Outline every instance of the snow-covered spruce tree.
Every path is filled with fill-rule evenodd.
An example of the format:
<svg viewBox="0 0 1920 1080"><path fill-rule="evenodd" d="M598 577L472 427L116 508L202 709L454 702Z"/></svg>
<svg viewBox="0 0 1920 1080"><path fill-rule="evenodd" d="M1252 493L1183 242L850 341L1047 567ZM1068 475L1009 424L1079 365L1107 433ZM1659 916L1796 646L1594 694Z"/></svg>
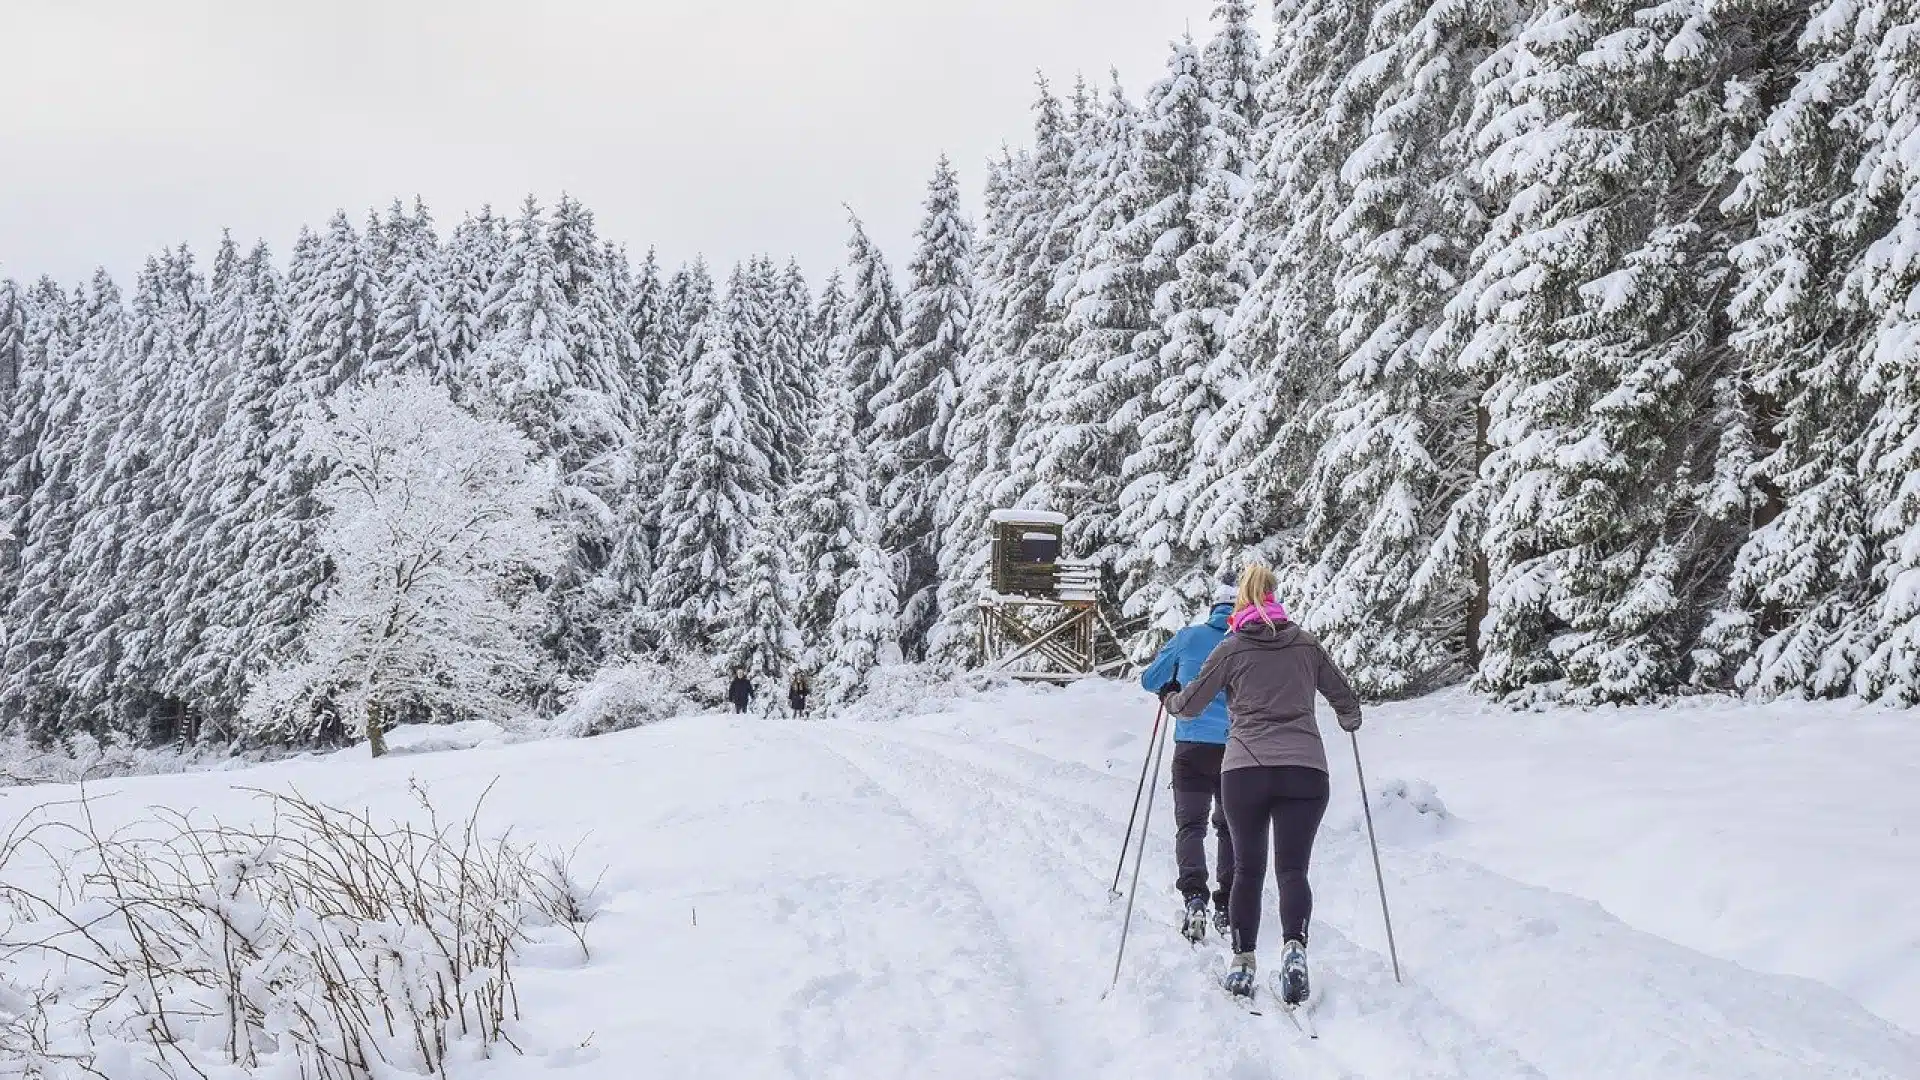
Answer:
<svg viewBox="0 0 1920 1080"><path fill-rule="evenodd" d="M1874 403L1862 388L1872 335L1872 314L1839 302L1855 257L1887 223L1881 209L1849 199L1866 153L1859 100L1872 78L1886 9L1878 4L1816 4L1800 44L1802 74L1774 105L1740 162L1741 180L1729 208L1755 217L1755 234L1733 249L1741 284L1728 307L1754 407L1753 466L1761 501L1731 574L1730 601L1705 633L1703 675L1723 681L1733 668L1737 685L1762 695L1838 696L1850 691L1872 635L1872 515L1861 466Z"/></svg>
<svg viewBox="0 0 1920 1080"><path fill-rule="evenodd" d="M610 412L620 431L630 434L643 420L644 399L634 393L627 380L638 346L629 329L625 299L620 293L620 280L624 272L624 255L596 239L592 213L576 200L564 195L553 216L553 225L548 237L561 292L567 306L566 335L582 386L600 397L593 407Z"/></svg>
<svg viewBox="0 0 1920 1080"><path fill-rule="evenodd" d="M1002 456L995 487L988 500L993 506L1038 505L1050 498L1050 493L1038 487L1035 466L1041 455L1039 447L1051 438L1040 411L1061 371L1066 349L1066 314L1056 285L1073 255L1072 236L1082 215L1070 182L1077 125L1043 78L1034 107L1034 146L1017 160L1006 190L1005 224L1008 232L995 267L998 288L981 295L990 302L981 309L980 337L993 339L1011 373L990 439L995 452Z"/></svg>
<svg viewBox="0 0 1920 1080"><path fill-rule="evenodd" d="M716 644L721 645L727 669L743 669L764 681L781 675L799 651L799 636L794 624L785 550L789 535L780 516L763 512L752 521L745 547L727 575L735 598L725 624L715 629Z"/></svg>
<svg viewBox="0 0 1920 1080"><path fill-rule="evenodd" d="M132 575L127 556L146 552L136 529L152 478L146 467L156 451L143 424L143 403L160 395L158 374L171 359L165 343L156 344L164 272L158 258L149 258L142 270L131 313L122 303L118 287L103 270L95 273L78 342L88 380L76 432L72 535L53 568L63 583L60 606L52 620L60 655L49 677L70 695L69 714L55 722L70 731L83 716L90 735L130 734L129 720L110 696L122 688L125 638L121 631Z"/></svg>
<svg viewBox="0 0 1920 1080"><path fill-rule="evenodd" d="M667 286L662 280L656 251L649 249L643 262L630 274L626 294L625 317L628 333L636 346L626 379L629 390L652 415L660 406L666 380L672 367L671 356L667 349L668 333L666 324Z"/></svg>
<svg viewBox="0 0 1920 1080"><path fill-rule="evenodd" d="M877 515L869 508L855 520L852 546L853 566L844 578L836 606L820 684L827 702L845 702L864 692L869 675L877 665L899 662L898 632L900 615L893 563L882 546Z"/></svg>
<svg viewBox="0 0 1920 1080"><path fill-rule="evenodd" d="M1185 248L1174 261L1175 279L1156 298L1155 316L1165 335L1161 359L1167 375L1154 390L1153 401L1162 408L1142 426L1141 458L1185 462L1163 492L1163 511L1180 518L1178 546L1188 552L1184 560L1209 575L1221 558L1201 536L1196 497L1222 476L1203 435L1230 395L1246 383L1248 362L1228 346L1229 320L1254 283L1254 258L1241 241L1239 212L1247 192L1261 112L1256 86L1261 57L1252 25L1251 5L1241 0L1222 0L1213 13L1218 29L1199 57L1198 72L1203 120L1191 189L1185 194ZM1207 579L1190 574L1179 590L1187 610L1206 603ZM1162 106L1175 109L1162 120L1178 129L1185 103L1171 98ZM1189 153L1184 134L1170 144L1174 155ZM1148 126L1149 144L1169 133L1159 126Z"/></svg>
<svg viewBox="0 0 1920 1080"><path fill-rule="evenodd" d="M1018 157L1006 156L989 167L983 226L976 249L976 287L968 347L956 374L957 398L947 436L948 476L935 516L940 535L938 619L929 636L929 656L951 664L972 662L977 645L975 600L984 578L988 552L987 517L995 507L1024 505L1034 496L1034 454L1021 455L1023 442L1030 447L1043 421L1028 416L1046 395L1035 383L1040 373L1058 372L1065 345L1065 312L1054 292L1055 281L1074 250L1062 226L1073 194L1068 181L1073 149L1062 105L1042 81L1035 107L1035 147Z"/></svg>
<svg viewBox="0 0 1920 1080"><path fill-rule="evenodd" d="M558 511L571 544L569 556L549 586L553 601L544 641L568 674L584 674L605 654L607 628L615 618L616 589L605 576L615 542L615 513L629 475L624 451L633 439L622 418L618 355L598 356L569 333L574 316L544 217L530 198L514 226L484 321L489 333L472 365L484 388L477 412L512 421L559 470Z"/></svg>
<svg viewBox="0 0 1920 1080"><path fill-rule="evenodd" d="M1851 311L1879 315L1861 386L1878 405L1865 435L1863 460L1872 463L1865 484L1879 550L1872 577L1880 593L1873 611L1869 652L1854 679L1853 688L1861 696L1904 706L1920 705L1920 158L1913 149L1920 144L1920 14L1907 5L1901 24L1892 9L1872 27L1876 34L1873 68L1858 110L1869 148L1855 176L1856 189L1845 205L1855 221L1875 220L1880 231L1856 260L1840 302Z"/></svg>
<svg viewBox="0 0 1920 1080"><path fill-rule="evenodd" d="M243 479L225 473L222 439L228 415L243 405L237 397L242 373L240 345L246 310L248 264L230 237L223 236L212 265L204 313L190 371L196 389L177 411L167 435L174 445L168 470L176 487L174 517L157 525L160 535L154 545L166 562L164 626L155 690L160 700L148 727L153 738L186 742L197 738L210 715L217 725L232 714L214 715L222 703L209 699L208 654L230 646L220 632L219 613L208 602L235 568L227 562L240 518L234 486Z"/></svg>
<svg viewBox="0 0 1920 1080"><path fill-rule="evenodd" d="M781 451L772 474L775 488L783 488L797 472L809 434L806 426L814 405L814 377L808 343L812 313L812 297L799 263L790 259L784 268L776 272L770 262L764 268L772 284L768 297L769 315L763 346L764 364L770 374L772 387L772 422Z"/></svg>
<svg viewBox="0 0 1920 1080"><path fill-rule="evenodd" d="M381 228L389 260L378 268L380 305L374 321L374 337L366 373L369 378L421 371L447 382L451 379L452 344L449 338L454 325L442 295L443 272L438 242L430 214L418 198L410 214L395 200Z"/></svg>
<svg viewBox="0 0 1920 1080"><path fill-rule="evenodd" d="M529 197L513 225L481 320L485 335L473 360L470 378L485 408L480 411L512 419L545 455L559 452L564 435L561 397L582 383L567 331L569 306L548 236L548 226L538 205Z"/></svg>
<svg viewBox="0 0 1920 1080"><path fill-rule="evenodd" d="M568 396L573 451L559 460L565 465L563 499L583 522L572 557L554 585L557 618L548 641L573 654L572 673L582 675L605 660L608 651L625 647L631 627L631 612L624 600L622 578L615 564L628 529L623 508L644 473L652 474L650 492L658 492L658 472L641 460L637 440L655 424L649 401L627 381L640 347L629 330L626 257L619 249L592 242L591 216L581 207L584 256L572 257L562 290L570 295L568 337L579 366L581 388Z"/></svg>
<svg viewBox="0 0 1920 1080"><path fill-rule="evenodd" d="M48 352L63 335L54 329L67 327L67 298L51 280L43 279L33 287L13 290L18 321L18 343L12 362L16 380L0 430L0 525L6 526L11 539L0 542L0 611L11 598L11 588L19 574L18 545L25 540L25 515L33 492L44 479L44 464L38 451L48 424L57 377L53 369L54 357ZM15 331L6 330L10 341Z"/></svg>
<svg viewBox="0 0 1920 1080"><path fill-rule="evenodd" d="M855 411L856 435L865 440L874 428L873 401L885 391L893 376L900 336L900 311L892 275L879 249L870 240L860 219L849 210L848 271L840 352L845 356L856 396Z"/></svg>
<svg viewBox="0 0 1920 1080"><path fill-rule="evenodd" d="M260 681L246 701L244 717L249 736L260 741L312 741L335 716L363 733L374 757L384 753L383 727L396 717L420 712L502 718L525 703L527 688L542 683L542 658L532 639L542 623L541 598L532 581L560 559L564 542L540 515L554 497L551 472L533 461L537 448L508 423L478 418L456 406L442 386L420 374L347 390L329 403L326 420L308 430L302 449L331 470L315 495L326 508L322 544L337 571L326 600L305 629L298 654Z"/></svg>
<svg viewBox="0 0 1920 1080"><path fill-rule="evenodd" d="M1714 493L1722 430L1715 398L1733 370L1718 309L1738 228L1717 209L1733 188L1731 152L1751 135L1739 98L1725 97L1726 82L1757 59L1737 15L1717 19L1698 4L1637 5L1576 0L1543 7L1498 58L1479 105L1477 175L1501 208L1474 259L1474 273L1450 307L1461 370L1487 381L1488 451L1473 498L1483 510L1491 586L1477 686L1518 700L1558 692L1577 702L1645 700L1685 684L1704 611L1721 585L1745 520L1744 508Z"/></svg>
<svg viewBox="0 0 1920 1080"><path fill-rule="evenodd" d="M1013 193L1013 231L1007 250L1013 257L1013 275L1001 293L998 325L1019 344L1013 355L1018 397L1010 396L1005 409L1011 448L997 503L1059 509L1075 490L1054 491L1044 470L1057 435L1046 416L1068 385L1069 312L1065 305L1066 284L1080 272L1075 241L1092 206L1082 198L1082 176L1074 168L1085 163L1080 144L1097 133L1098 112L1083 80L1077 83L1073 97L1063 106L1042 80L1035 115L1035 145L1022 163L1028 167Z"/></svg>
<svg viewBox="0 0 1920 1080"><path fill-rule="evenodd" d="M25 296L18 283L10 279L0 278L0 418L10 413L20 383L22 366L25 361ZM7 465L7 458L0 456L0 471L4 472ZM6 452L4 446L0 446L0 455Z"/></svg>
<svg viewBox="0 0 1920 1080"><path fill-rule="evenodd" d="M177 437L181 443L178 464L182 475L179 516L165 526L165 537L160 546L173 563L176 582L170 601L180 607L168 631L177 639L169 648L178 651L164 677L171 686L188 667L203 660L206 610L200 600L213 591L229 569L218 565L225 552L227 533L239 518L228 512L232 479L221 474L221 440L226 416L239 406L236 396L242 366L240 350L247 312L247 265L231 236L224 233L211 267L204 320L199 341L196 377L203 385Z"/></svg>
<svg viewBox="0 0 1920 1080"><path fill-rule="evenodd" d="M23 515L31 488L38 485L37 464L32 464L46 423L48 371L28 347L29 293L10 279L0 280L0 369L7 381L5 397L0 399L0 613L7 609L19 571L19 545L24 525L18 518ZM0 641L0 658L5 656L5 643Z"/></svg>
<svg viewBox="0 0 1920 1080"><path fill-rule="evenodd" d="M1374 14L1367 60L1355 67L1341 90L1349 107L1370 106L1367 136L1342 167L1349 202L1328 230L1343 255L1334 282L1339 365L1334 396L1311 429L1319 448L1299 500L1305 511L1297 607L1363 694L1376 697L1404 696L1469 669L1474 645L1474 541L1451 511L1477 473L1477 394L1430 345L1488 219L1466 173L1472 157L1468 134L1475 89L1470 77L1497 45L1509 9L1505 3L1424 4L1410 0L1388 0Z"/></svg>
<svg viewBox="0 0 1920 1080"><path fill-rule="evenodd" d="M662 331L661 352L665 366L665 375L656 414L664 427L654 440L660 445L663 467L677 442L683 410L681 399L683 387L704 347L708 318L717 301L715 285L704 258L697 257L694 261L679 268L669 280L661 320Z"/></svg>
<svg viewBox="0 0 1920 1080"><path fill-rule="evenodd" d="M442 252L438 270L438 286L444 310L446 342L458 400L462 400L473 379L469 367L487 334L484 322L496 275L502 266L506 244L504 222L484 206L477 215L470 215L455 228Z"/></svg>
<svg viewBox="0 0 1920 1080"><path fill-rule="evenodd" d="M1117 568L1123 575L1123 612L1148 619L1147 639L1161 639L1189 622L1194 607L1210 592L1216 566L1184 541L1188 473L1194 467L1193 432L1215 403L1203 379L1219 345L1217 327L1225 320L1219 302L1228 292L1221 265L1205 248L1194 218L1195 200L1210 171L1208 109L1199 56L1190 39L1175 44L1166 76L1150 90L1141 129L1142 149L1138 157L1141 213L1124 227L1134 250L1146 252L1139 265L1154 289L1154 330L1137 338L1130 362L1151 388L1139 416L1139 444L1124 462L1116 531L1128 538Z"/></svg>
<svg viewBox="0 0 1920 1080"><path fill-rule="evenodd" d="M781 503L780 516L790 537L789 562L794 581L793 616L804 666L816 669L827 659L837 603L857 562L860 521L871 512L864 495L869 488L866 457L854 434L854 393L843 366L837 365L822 375L819 408L812 423L813 435L807 447L800 470Z"/></svg>
<svg viewBox="0 0 1920 1080"><path fill-rule="evenodd" d="M700 357L706 320L715 303L713 282L703 258L679 267L662 285L650 332L639 340L643 351L642 368L654 374L652 411L634 455L634 477L629 496L629 510L619 515L630 541L644 540L645 551L629 550L625 567L616 571L624 577L623 596L643 599L627 609L622 635L626 648L642 651L672 644L668 622L673 614L650 590L660 571L666 534L676 526L666 518L666 485L675 459L685 413L684 386Z"/></svg>
<svg viewBox="0 0 1920 1080"><path fill-rule="evenodd" d="M555 267L555 275L562 293L569 304L578 304L601 278L603 252L591 211L577 199L563 192L554 208L546 235Z"/></svg>
<svg viewBox="0 0 1920 1080"><path fill-rule="evenodd" d="M187 613L186 547L169 544L169 530L184 520L193 476L188 467L204 395L217 385L204 371L205 284L184 246L148 260L139 280L129 315L119 316L116 304L100 310L104 322L85 327L82 347L91 349L89 404L82 417L86 435L78 470L80 515L60 569L68 584L67 648L53 677L71 690L89 728L142 739L164 717L163 733L183 721L178 702L165 700L159 689L195 646L190 628L172 625ZM113 286L103 273L97 276L95 291L104 295Z"/></svg>
<svg viewBox="0 0 1920 1080"><path fill-rule="evenodd" d="M334 215L325 234L297 242L289 275L291 315L289 350L293 363L292 380L307 400L317 400L360 377L367 364L375 336L375 318L379 307L372 255L369 246L344 213Z"/></svg>
<svg viewBox="0 0 1920 1080"><path fill-rule="evenodd" d="M971 228L962 211L957 174L943 156L930 185L909 274L898 360L891 378L873 401L875 436L871 444L875 489L883 522L882 542L887 550L898 553L904 564L901 640L906 656L917 659L925 657L925 636L934 618L939 555L933 506L945 477L947 461L944 439L955 395L954 372L965 349L971 313Z"/></svg>
<svg viewBox="0 0 1920 1080"><path fill-rule="evenodd" d="M664 642L685 649L707 650L727 628L735 608L728 572L743 552L754 522L766 512L767 461L754 442L743 408L741 365L747 361L735 349L725 310L715 306L709 314L677 395L680 409L679 435L660 499L661 531L649 594Z"/></svg>
<svg viewBox="0 0 1920 1080"><path fill-rule="evenodd" d="M779 412L779 374L770 351L775 302L771 263L757 257L734 266L721 307L733 353L739 360L742 400L741 418L756 452L766 461L769 487L786 474L785 426Z"/></svg>
<svg viewBox="0 0 1920 1080"><path fill-rule="evenodd" d="M1019 433L1014 455L1024 460L1023 480L1029 502L1072 514L1080 499L1083 483L1061 467L1061 434L1051 418L1064 412L1064 404L1073 392L1072 365L1073 313L1068 301L1074 284L1084 275L1086 249L1078 242L1096 203L1090 197L1104 121L1103 105L1083 78L1077 78L1067 111L1067 161L1064 174L1062 207L1052 225L1062 255L1057 262L1047 298L1047 314L1053 322L1045 331L1058 340L1058 347L1049 352L1046 369L1038 372L1020 412L1027 418Z"/></svg>
<svg viewBox="0 0 1920 1080"><path fill-rule="evenodd" d="M845 343L846 298L843 271L836 267L830 271L813 306L808 324L807 363L816 380L825 380L831 372L844 363L844 354L841 350ZM816 394L815 405L819 405L823 399Z"/></svg>
<svg viewBox="0 0 1920 1080"><path fill-rule="evenodd" d="M45 480L46 465L40 449L65 376L55 368L65 357L52 355L52 350L63 347L68 323L67 298L51 280L43 279L33 287L19 291L20 342L17 363L17 380L0 433L0 526L7 534L0 542L0 613L6 610L14 598L22 567L22 548L28 536L28 514L34 494Z"/></svg>
<svg viewBox="0 0 1920 1080"><path fill-rule="evenodd" d="M1277 17L1275 44L1261 60L1249 184L1230 229L1238 263L1254 276L1226 325L1224 346L1245 379L1197 434L1197 456L1208 463L1208 481L1194 492L1186 519L1188 543L1230 560L1250 551L1276 563L1288 592L1299 578L1297 492L1303 488L1316 443L1307 430L1333 383L1334 274L1341 250L1327 236L1347 202L1340 171L1364 135L1364 111L1347 103L1347 77L1365 57L1373 3L1344 0L1303 0Z"/></svg>
<svg viewBox="0 0 1920 1080"><path fill-rule="evenodd" d="M1763 695L1834 696L1850 692L1910 704L1914 701L1912 420L1913 174L1894 149L1911 139L1916 58L1910 23L1889 5L1816 3L1795 44L1801 73L1788 87L1759 86L1751 97L1776 102L1739 164L1744 177L1730 205L1757 218L1756 235L1733 251L1742 282L1731 306L1737 346L1757 399L1754 450L1763 501L1735 565L1729 606L1712 625L1702 654L1737 672L1737 685ZM1788 12L1775 16L1780 38L1800 30Z"/></svg>
<svg viewBox="0 0 1920 1080"><path fill-rule="evenodd" d="M1055 284L1065 318L1066 352L1029 428L1049 435L1035 444L1034 486L1050 508L1069 515L1069 547L1108 566L1116 563L1126 539L1114 528L1123 462L1137 445L1138 422L1151 388L1146 371L1133 363L1135 340L1154 329L1152 291L1141 265L1146 253L1136 249L1123 227L1139 215L1138 112L1116 79L1076 143L1071 171L1075 201L1082 207L1071 254Z"/></svg>
<svg viewBox="0 0 1920 1080"><path fill-rule="evenodd" d="M259 599L245 579L249 525L268 489L270 418L274 396L286 373L286 325L278 276L267 248L261 244L224 272L217 261L207 333L209 361L222 389L219 400L208 399L198 438L189 472L199 481L190 511L174 529L168 544L192 552L184 622L194 628L197 644L168 676L168 691L188 703L201 719L202 731L231 734L251 674L265 666L249 628L255 624L254 602Z"/></svg>
<svg viewBox="0 0 1920 1080"><path fill-rule="evenodd" d="M995 341L990 345L984 329L995 324L983 316L1001 305L1009 255L1008 198L1013 163L1005 159L989 167L976 281L975 312L969 346L956 367L956 403L945 443L949 464L934 511L939 535L938 617L928 639L930 657L943 663L967 665L977 660L976 599L985 579L988 555L987 522L1012 443L995 441L1010 434L1003 419L1013 400L1005 391L1013 382L1013 358Z"/></svg>
<svg viewBox="0 0 1920 1080"><path fill-rule="evenodd" d="M195 452L215 438L225 408L228 379L214 361L208 330L211 296L189 250L182 245L161 261L165 271L157 298L135 304L145 327L139 335L142 381L153 389L139 413L137 443L147 448L133 517L126 533L137 549L156 554L126 562L115 589L126 605L116 631L125 655L113 697L125 730L141 736L175 740L190 734L196 723L189 704L173 692L173 678L200 648L200 626L190 607L196 584L193 560L194 541L208 531L209 521L196 512L197 487L213 478L194 469ZM222 272L231 276L238 257L228 250Z"/></svg>
<svg viewBox="0 0 1920 1080"><path fill-rule="evenodd" d="M1169 502L1183 508L1182 543L1208 564L1219 561L1199 535L1196 497L1222 476L1207 443L1209 420L1220 413L1227 397L1246 382L1248 362L1227 344L1230 318L1254 283L1256 255L1241 241L1241 211L1258 151L1256 143L1262 113L1257 81L1262 59L1252 23L1252 5L1244 0L1221 0L1213 14L1217 29L1200 54L1198 71L1205 119L1198 173L1188 203L1188 247L1176 262L1177 277L1158 307L1172 361L1169 380L1156 389L1159 400L1199 418L1156 434L1156 441L1174 436L1185 446L1176 453L1190 462L1169 493ZM1192 595L1191 602L1204 602L1204 596Z"/></svg>
<svg viewBox="0 0 1920 1080"><path fill-rule="evenodd" d="M844 702L860 694L876 664L897 662L900 613L894 563L883 548L879 515L872 503L868 460L852 434L855 414L853 382L843 366L828 373L822 388L823 406L805 467L785 502L782 515L793 535L797 627L804 646L804 667L814 670L824 701Z"/></svg>
<svg viewBox="0 0 1920 1080"><path fill-rule="evenodd" d="M626 376L631 414L638 418L631 428L634 440L626 450L629 477L616 509L614 541L607 572L612 587L614 619L608 630L609 646L629 652L643 647L647 636L647 589L653 570L653 542L659 528L657 498L664 481L671 424L662 400L670 359L665 351L666 337L664 318L666 296L655 253L650 250L637 272L616 278L623 305L625 324L634 349ZM613 264L623 268L624 258Z"/></svg>
<svg viewBox="0 0 1920 1080"><path fill-rule="evenodd" d="M10 426L10 441L18 450L1 491L15 560L3 580L10 593L4 616L9 644L0 669L0 717L10 729L42 742L62 734L69 692L53 675L65 652L67 636L61 626L69 585L59 566L83 509L76 496L82 477L76 473L85 447L91 356L105 341L101 330L123 316L117 289L96 290L70 297L45 278L33 290L26 328L28 374Z"/></svg>

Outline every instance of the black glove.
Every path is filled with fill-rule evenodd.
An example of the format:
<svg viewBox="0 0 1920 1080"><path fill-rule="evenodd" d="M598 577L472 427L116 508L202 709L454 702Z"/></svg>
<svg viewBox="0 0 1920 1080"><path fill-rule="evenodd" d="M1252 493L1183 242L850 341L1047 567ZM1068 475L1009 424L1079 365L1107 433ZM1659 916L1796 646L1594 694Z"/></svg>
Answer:
<svg viewBox="0 0 1920 1080"><path fill-rule="evenodd" d="M1171 680L1161 686L1157 693L1159 698L1163 704L1169 703L1172 696L1178 693L1182 688L1182 684L1177 680Z"/></svg>
<svg viewBox="0 0 1920 1080"><path fill-rule="evenodd" d="M1350 733L1355 732L1362 726L1362 717L1358 711L1349 716L1339 716L1338 720L1340 727L1345 731Z"/></svg>

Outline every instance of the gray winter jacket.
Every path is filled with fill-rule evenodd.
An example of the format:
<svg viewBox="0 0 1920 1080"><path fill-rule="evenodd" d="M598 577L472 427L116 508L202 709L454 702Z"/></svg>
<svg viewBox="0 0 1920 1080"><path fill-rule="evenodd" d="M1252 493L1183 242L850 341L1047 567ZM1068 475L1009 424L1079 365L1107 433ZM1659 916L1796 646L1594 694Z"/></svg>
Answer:
<svg viewBox="0 0 1920 1080"><path fill-rule="evenodd" d="M1223 688L1227 695L1230 729L1222 771L1259 766L1304 766L1327 772L1326 754L1315 718L1315 692L1325 695L1346 730L1356 729L1360 722L1360 701L1337 666L1329 659L1316 639L1293 623L1284 621L1272 626L1256 620L1226 638L1213 652L1193 681L1171 697L1167 707L1176 716L1190 716L1202 710Z"/></svg>

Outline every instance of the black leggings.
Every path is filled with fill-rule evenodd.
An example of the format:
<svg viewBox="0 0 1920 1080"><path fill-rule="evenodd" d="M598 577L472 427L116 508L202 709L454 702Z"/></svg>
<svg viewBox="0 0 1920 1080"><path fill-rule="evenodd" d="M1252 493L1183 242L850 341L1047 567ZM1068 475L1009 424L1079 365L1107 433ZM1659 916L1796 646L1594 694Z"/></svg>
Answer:
<svg viewBox="0 0 1920 1080"><path fill-rule="evenodd" d="M1234 769L1221 773L1221 795L1231 835L1235 864L1229 910L1234 952L1252 952L1255 948L1261 915L1261 900L1270 826L1284 939L1305 942L1312 909L1312 897L1307 875L1310 853L1329 800L1329 781L1326 772L1304 766L1273 766Z"/></svg>

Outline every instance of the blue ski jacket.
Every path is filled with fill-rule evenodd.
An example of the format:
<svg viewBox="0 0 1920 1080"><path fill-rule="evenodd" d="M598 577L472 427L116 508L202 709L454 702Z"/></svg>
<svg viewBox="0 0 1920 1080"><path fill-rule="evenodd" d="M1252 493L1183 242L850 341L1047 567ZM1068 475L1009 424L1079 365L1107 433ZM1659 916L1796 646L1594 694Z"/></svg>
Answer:
<svg viewBox="0 0 1920 1080"><path fill-rule="evenodd" d="M1229 618L1234 610L1231 604L1221 604L1213 607L1207 622L1182 629L1166 644L1141 676L1141 685L1150 692L1157 693L1161 687L1170 681L1178 680L1184 685L1193 681L1212 652L1227 636ZM1198 716L1176 721L1175 741L1221 745L1227 744L1229 724L1226 693L1222 689Z"/></svg>

